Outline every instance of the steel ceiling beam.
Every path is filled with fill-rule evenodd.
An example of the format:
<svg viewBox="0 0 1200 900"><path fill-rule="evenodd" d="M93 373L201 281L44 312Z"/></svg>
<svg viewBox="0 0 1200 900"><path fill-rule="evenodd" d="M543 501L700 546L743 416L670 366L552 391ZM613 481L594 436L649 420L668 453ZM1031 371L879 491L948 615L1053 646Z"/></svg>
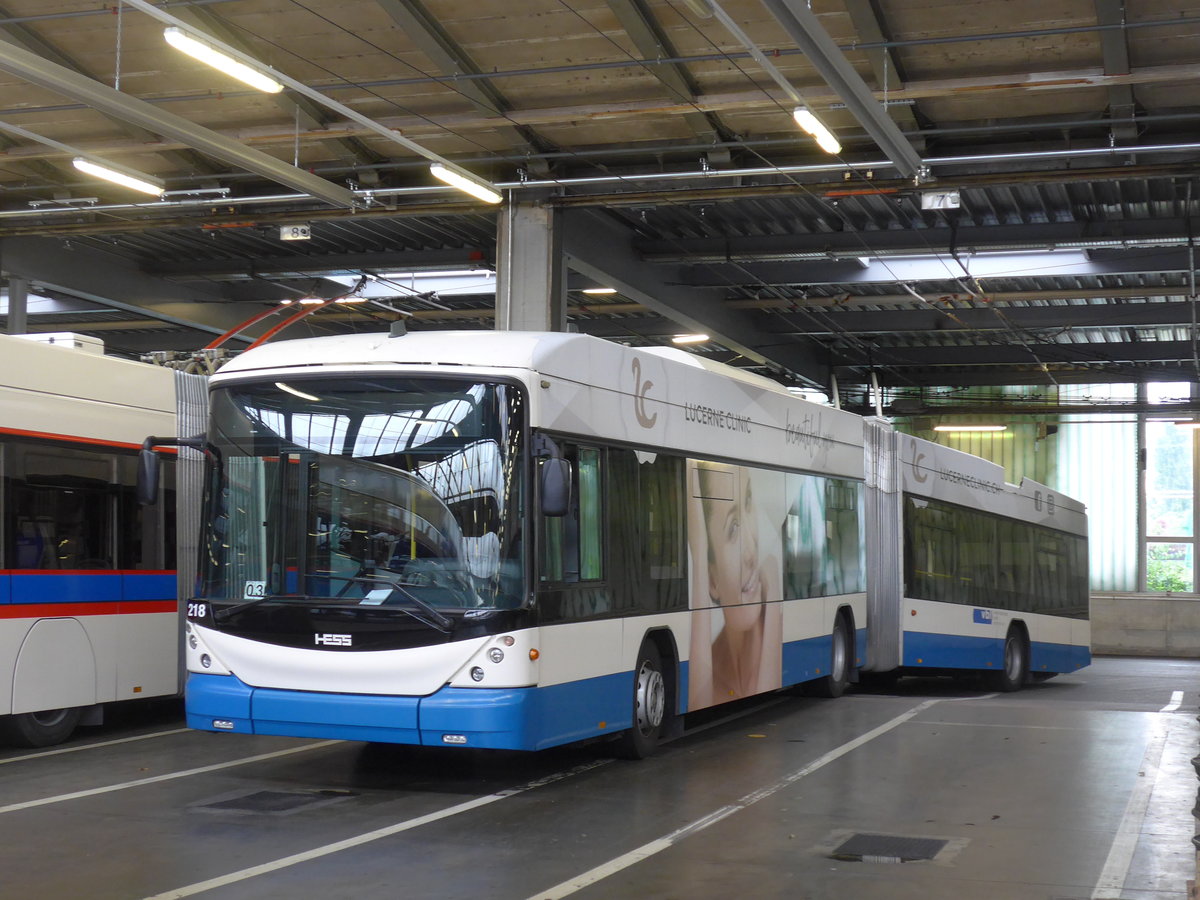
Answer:
<svg viewBox="0 0 1200 900"><path fill-rule="evenodd" d="M670 41L658 26L643 0L607 0L608 5L643 57L650 59L674 58L678 55ZM649 67L647 71L664 85L673 98L693 102L700 91L683 66L678 64ZM698 139L710 143L717 143L722 137L708 115L698 110L683 113L683 119Z"/></svg>
<svg viewBox="0 0 1200 900"><path fill-rule="evenodd" d="M1192 350L1191 341L1147 341L1135 342L1053 343L1029 341L1028 346L1018 343L973 344L962 346L906 346L902 347L870 345L869 350L862 348L838 348L835 352L835 365L869 366L873 365L903 372L907 367L924 368L995 365L1012 366L1044 364L1051 365L1069 365L1100 364L1108 366L1130 363L1157 363L1187 360L1190 368Z"/></svg>
<svg viewBox="0 0 1200 900"><path fill-rule="evenodd" d="M122 120L175 139L206 154L337 206L353 207L360 202L353 192L288 164L151 104L139 100L12 44L0 42L0 68L40 86L80 101Z"/></svg>
<svg viewBox="0 0 1200 900"><path fill-rule="evenodd" d="M78 246L65 250L58 240L46 238L2 238L0 242L0 263L4 270L59 293L206 333L219 334L246 318L245 308L226 301L224 294L213 290L211 285L185 287L145 274L133 264L119 259L109 252Z"/></svg>
<svg viewBox="0 0 1200 900"><path fill-rule="evenodd" d="M180 18L209 33L245 53L252 53L250 45L226 20L211 10L203 7L180 7L174 11ZM300 127L305 130L318 131L328 123L330 116L319 106L307 98L294 94L279 93L268 97L291 120L298 116ZM354 137L329 138L324 142L337 156L368 165L383 159Z"/></svg>
<svg viewBox="0 0 1200 900"><path fill-rule="evenodd" d="M849 63L842 52L807 6L805 0L762 0L765 6L804 53L806 57L845 104L847 108L898 169L904 178L920 177L924 167L921 157L875 97L872 91Z"/></svg>
<svg viewBox="0 0 1200 900"><path fill-rule="evenodd" d="M714 295L681 286L672 273L640 261L632 251L630 243L631 233L605 216L592 213L577 214L565 213L563 247L570 268L600 284L616 288L620 294L677 323L682 331L707 333L716 342L754 362L816 385L827 384L828 370L819 347L805 339L781 339L777 333L758 328L749 317L726 306Z"/></svg>
<svg viewBox="0 0 1200 900"><path fill-rule="evenodd" d="M376 0L395 23L434 64L444 77L437 80L459 94L480 114L490 119L497 133L510 144L514 153L525 154L540 152L542 142L527 128L513 124L506 117L513 106L486 76L466 52L445 30L418 0Z"/></svg>

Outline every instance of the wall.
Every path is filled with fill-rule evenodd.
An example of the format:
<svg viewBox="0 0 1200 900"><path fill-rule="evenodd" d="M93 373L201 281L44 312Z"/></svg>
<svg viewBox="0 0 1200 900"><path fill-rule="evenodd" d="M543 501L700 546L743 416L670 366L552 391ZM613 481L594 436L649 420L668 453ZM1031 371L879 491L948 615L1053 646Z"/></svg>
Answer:
<svg viewBox="0 0 1200 900"><path fill-rule="evenodd" d="M1200 596L1163 594L1092 593L1091 600L1092 649L1095 654L1115 655L1200 658Z"/></svg>

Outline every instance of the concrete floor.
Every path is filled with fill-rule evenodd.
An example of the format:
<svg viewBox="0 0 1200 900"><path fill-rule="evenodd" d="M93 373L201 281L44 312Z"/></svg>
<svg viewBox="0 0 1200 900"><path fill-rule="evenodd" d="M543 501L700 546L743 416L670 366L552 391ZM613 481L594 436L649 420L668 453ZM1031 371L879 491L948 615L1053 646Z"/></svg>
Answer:
<svg viewBox="0 0 1200 900"><path fill-rule="evenodd" d="M26 900L160 898L489 898L625 898L843 900L1077 900L1083 898L1182 900L1195 871L1193 808L1198 781L1189 759L1200 751L1200 661L1099 658L1090 668L1011 695L984 695L945 679L906 679L887 693L858 690L834 702L782 695L731 720L710 723L642 763L612 761L601 744L519 756L188 732L173 703L135 709L49 753L0 749L0 898ZM931 862L845 861L832 858L832 851L856 833L944 840Z"/></svg>

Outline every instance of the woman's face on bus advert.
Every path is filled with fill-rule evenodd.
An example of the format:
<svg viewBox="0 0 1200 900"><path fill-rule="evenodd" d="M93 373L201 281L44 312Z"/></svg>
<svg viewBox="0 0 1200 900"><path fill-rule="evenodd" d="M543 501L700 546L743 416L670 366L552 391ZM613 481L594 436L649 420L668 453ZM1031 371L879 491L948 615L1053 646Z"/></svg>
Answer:
<svg viewBox="0 0 1200 900"><path fill-rule="evenodd" d="M733 501L708 501L706 514L709 551L709 589L713 603L722 607L727 628L742 630L753 626L758 621L763 594L758 542L758 529L751 487L745 472L739 474L740 490Z"/></svg>

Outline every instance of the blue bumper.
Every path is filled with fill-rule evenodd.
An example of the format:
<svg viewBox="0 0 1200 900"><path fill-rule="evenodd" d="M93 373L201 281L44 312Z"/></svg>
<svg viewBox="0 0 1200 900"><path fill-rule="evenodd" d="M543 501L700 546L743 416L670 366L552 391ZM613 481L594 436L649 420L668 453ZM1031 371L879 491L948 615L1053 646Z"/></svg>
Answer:
<svg viewBox="0 0 1200 900"><path fill-rule="evenodd" d="M188 726L200 730L437 746L461 746L492 749L533 750L618 731L630 726L631 674L619 675L548 688L471 689L446 687L427 697L407 697L325 693L254 688L231 676L189 674L185 692Z"/></svg>

